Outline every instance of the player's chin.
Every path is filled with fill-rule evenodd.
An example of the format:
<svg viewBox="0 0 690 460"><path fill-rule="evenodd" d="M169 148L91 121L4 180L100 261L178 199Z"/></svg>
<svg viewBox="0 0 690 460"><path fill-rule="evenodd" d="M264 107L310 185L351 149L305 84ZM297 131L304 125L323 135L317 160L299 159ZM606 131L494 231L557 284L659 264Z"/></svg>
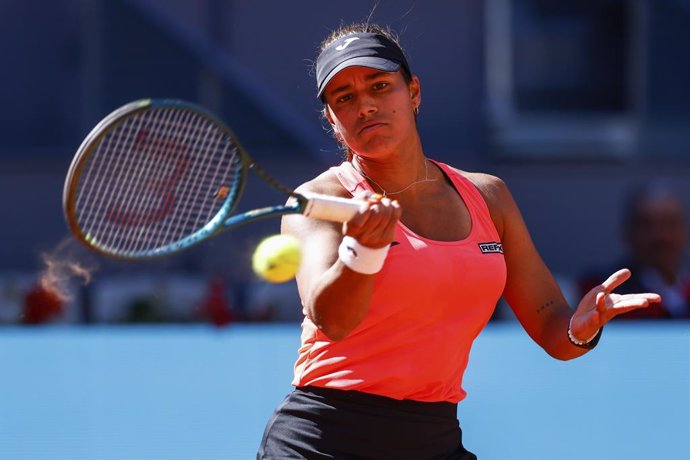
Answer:
<svg viewBox="0 0 690 460"><path fill-rule="evenodd" d="M352 150L363 152L365 156L373 156L371 157L379 156L387 152L392 150L393 142L390 137L381 135L368 135L370 136L364 136L358 143L361 147L359 150L355 149Z"/></svg>

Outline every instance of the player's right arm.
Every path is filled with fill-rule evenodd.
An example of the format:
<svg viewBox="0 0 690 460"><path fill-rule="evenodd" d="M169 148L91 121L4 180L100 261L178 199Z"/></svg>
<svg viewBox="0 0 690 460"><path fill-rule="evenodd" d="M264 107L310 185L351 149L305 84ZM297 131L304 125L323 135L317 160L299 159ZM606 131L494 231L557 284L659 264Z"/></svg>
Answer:
<svg viewBox="0 0 690 460"><path fill-rule="evenodd" d="M368 310L372 294L374 276L356 272L343 263L338 256L338 248L346 234L354 238L362 245L372 248L385 247L392 242L396 224L400 217L400 208L396 202L385 199L371 202L357 213L348 223L341 224L312 219L299 214L283 216L280 232L295 236L300 240L302 249L302 260L296 279L299 292L307 316L331 340L339 340L345 337L360 324ZM312 181L303 184L295 191L319 193L350 198L349 194L340 184L332 173L326 172ZM363 194L359 199L368 199Z"/></svg>

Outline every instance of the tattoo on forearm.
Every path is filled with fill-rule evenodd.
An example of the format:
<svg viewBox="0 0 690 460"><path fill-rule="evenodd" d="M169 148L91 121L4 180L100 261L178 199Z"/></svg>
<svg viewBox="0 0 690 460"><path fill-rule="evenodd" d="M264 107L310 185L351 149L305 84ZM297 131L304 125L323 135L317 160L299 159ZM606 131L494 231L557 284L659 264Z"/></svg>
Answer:
<svg viewBox="0 0 690 460"><path fill-rule="evenodd" d="M537 313L539 314L546 310L547 309L555 305L555 301L553 300L549 300L549 301L541 305L537 308Z"/></svg>

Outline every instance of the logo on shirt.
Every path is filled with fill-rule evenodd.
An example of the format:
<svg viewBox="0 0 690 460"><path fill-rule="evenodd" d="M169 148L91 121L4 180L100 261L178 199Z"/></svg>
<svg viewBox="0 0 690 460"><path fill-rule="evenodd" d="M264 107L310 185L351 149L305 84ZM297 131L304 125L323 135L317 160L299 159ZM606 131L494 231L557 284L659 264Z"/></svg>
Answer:
<svg viewBox="0 0 690 460"><path fill-rule="evenodd" d="M503 254L503 245L499 242L486 242L482 243L478 243L480 250L483 254L498 253Z"/></svg>

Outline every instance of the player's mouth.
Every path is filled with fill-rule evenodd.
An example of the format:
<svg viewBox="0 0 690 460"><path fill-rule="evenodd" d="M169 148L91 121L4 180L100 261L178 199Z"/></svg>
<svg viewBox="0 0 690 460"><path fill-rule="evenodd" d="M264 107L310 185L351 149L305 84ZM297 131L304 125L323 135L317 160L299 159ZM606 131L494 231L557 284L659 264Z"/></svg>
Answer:
<svg viewBox="0 0 690 460"><path fill-rule="evenodd" d="M365 134L376 130L381 128L385 126L385 124L381 122L376 121L372 121L372 122L365 123L360 130L359 134Z"/></svg>

